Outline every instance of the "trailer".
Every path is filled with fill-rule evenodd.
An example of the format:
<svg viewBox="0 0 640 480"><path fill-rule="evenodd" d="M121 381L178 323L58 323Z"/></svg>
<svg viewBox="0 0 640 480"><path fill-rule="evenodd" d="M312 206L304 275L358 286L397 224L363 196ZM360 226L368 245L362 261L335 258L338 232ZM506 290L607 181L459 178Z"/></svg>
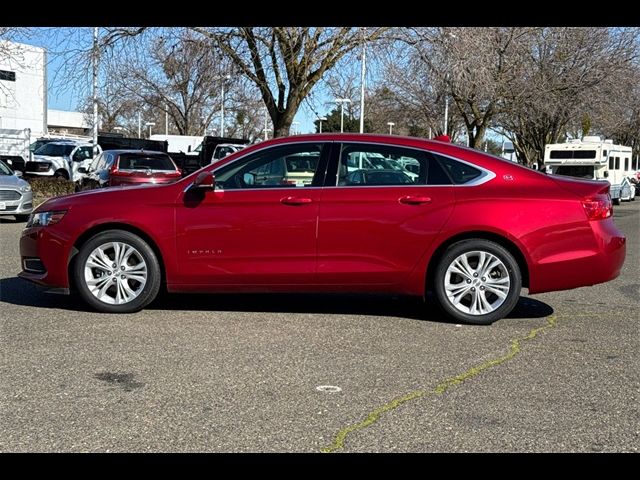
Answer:
<svg viewBox="0 0 640 480"><path fill-rule="evenodd" d="M28 129L0 129L0 160L2 160L14 170L25 171L26 162L29 160L29 148L31 141L31 131Z"/></svg>
<svg viewBox="0 0 640 480"><path fill-rule="evenodd" d="M610 194L614 204L619 204L621 200L635 200L635 189L631 179L638 162L637 158L632 160L632 148L627 146L615 145L612 140L604 140L596 136L586 136L581 140L577 139L564 143L545 145L544 162L547 173L596 180L607 180L610 184Z"/></svg>

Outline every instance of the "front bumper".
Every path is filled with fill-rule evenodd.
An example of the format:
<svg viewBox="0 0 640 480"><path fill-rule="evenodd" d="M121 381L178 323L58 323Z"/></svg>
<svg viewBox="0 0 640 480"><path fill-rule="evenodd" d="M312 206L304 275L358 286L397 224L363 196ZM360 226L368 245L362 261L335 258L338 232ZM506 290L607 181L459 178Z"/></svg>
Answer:
<svg viewBox="0 0 640 480"><path fill-rule="evenodd" d="M68 238L62 236L51 227L32 227L23 229L20 241L20 250L22 270L17 276L43 286L69 289L68 265L70 258L70 243ZM25 261L34 266L36 259L41 263L43 269L25 270Z"/></svg>
<svg viewBox="0 0 640 480"><path fill-rule="evenodd" d="M33 195L31 191L27 192L20 192L20 190L12 189L20 195L20 198L15 200L0 200L0 215L27 215L32 213L33 209Z"/></svg>

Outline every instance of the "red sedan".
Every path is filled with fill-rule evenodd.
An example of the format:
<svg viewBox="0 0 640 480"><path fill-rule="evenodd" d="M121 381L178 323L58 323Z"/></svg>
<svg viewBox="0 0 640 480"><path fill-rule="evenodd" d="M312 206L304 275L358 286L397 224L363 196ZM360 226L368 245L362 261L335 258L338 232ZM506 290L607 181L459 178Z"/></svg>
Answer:
<svg viewBox="0 0 640 480"><path fill-rule="evenodd" d="M532 293L575 288L608 281L618 276L625 257L625 238L614 224L608 183L549 176L477 151L442 142L394 136L343 134L318 134L281 138L253 145L172 184L99 190L55 198L38 207L26 226L20 242L23 270L19 276L46 286L76 292L90 305L103 312L134 312L151 303L163 284L169 292L285 291L290 292L381 292L422 296L432 290L445 313L457 321L486 325L508 314L517 303L523 285ZM369 174L379 158L384 169L394 169L402 174ZM353 180L361 173L367 176L367 183Z"/></svg>

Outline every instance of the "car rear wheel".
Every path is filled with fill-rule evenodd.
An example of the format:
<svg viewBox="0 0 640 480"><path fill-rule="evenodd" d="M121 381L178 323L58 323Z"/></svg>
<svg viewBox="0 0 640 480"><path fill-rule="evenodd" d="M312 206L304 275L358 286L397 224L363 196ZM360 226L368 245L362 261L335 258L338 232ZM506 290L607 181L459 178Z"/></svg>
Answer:
<svg viewBox="0 0 640 480"><path fill-rule="evenodd" d="M127 313L139 311L155 299L161 285L161 273L158 260L152 248L140 237L127 231L110 230L95 235L82 246L74 263L74 279L79 292L84 301L99 311L110 313Z"/></svg>
<svg viewBox="0 0 640 480"><path fill-rule="evenodd" d="M456 321L474 324L490 324L508 315L518 302L521 289L521 273L516 261L509 251L497 243L481 239L470 239L453 244L446 250L435 271L434 288L438 300L445 313Z"/></svg>

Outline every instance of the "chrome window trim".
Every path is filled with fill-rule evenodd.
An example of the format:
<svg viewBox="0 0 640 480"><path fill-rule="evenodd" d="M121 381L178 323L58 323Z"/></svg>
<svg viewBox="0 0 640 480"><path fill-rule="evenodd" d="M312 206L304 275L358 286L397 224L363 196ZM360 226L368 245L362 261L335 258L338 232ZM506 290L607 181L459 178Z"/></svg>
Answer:
<svg viewBox="0 0 640 480"><path fill-rule="evenodd" d="M345 143L367 145L376 145L386 147L394 147L417 151L423 153L438 155L466 164L481 171L481 175L472 181L464 184L432 185L427 184L423 185L408 184L392 185L343 186L335 185L325 185L318 187L293 187L307 190L311 189L334 188L412 188L461 187L471 187L481 185L488 182L497 176L494 172L483 167L450 155L418 147L376 142L368 141L363 141L317 140L305 140L289 143L285 143L267 146L260 148L241 156L235 160L210 170L214 175L218 169L225 167L243 159L250 155L268 150L274 148L296 144L315 144L322 143L328 145L334 143L340 143L341 145ZM227 190L221 189L215 191L223 191L227 192L236 191L265 190L268 188L257 188L253 189L235 189ZM267 189L271 190L283 190L292 191L292 187L276 187ZM193 183L191 182L184 188L183 193L187 192ZM339 181L336 174L336 182ZM327 167L331 161L330 158ZM190 176L197 172L193 172Z"/></svg>
<svg viewBox="0 0 640 480"><path fill-rule="evenodd" d="M495 178L496 174L492 171L467 161L445 154L417 147L400 145L375 142L351 141L340 142L341 146L346 143L364 145L377 145L385 147L395 147L413 150L434 155L439 155L467 165L481 171L481 175L470 182L459 184L452 183L447 185L431 185L427 184L421 185L409 184L387 185L374 185L363 187L368 188L392 187L396 188L401 187L418 187L422 188L445 187L471 187L483 184ZM338 175L336 175L336 185L330 185L325 187L336 188L364 188L360 185L341 186L337 185L338 179Z"/></svg>

